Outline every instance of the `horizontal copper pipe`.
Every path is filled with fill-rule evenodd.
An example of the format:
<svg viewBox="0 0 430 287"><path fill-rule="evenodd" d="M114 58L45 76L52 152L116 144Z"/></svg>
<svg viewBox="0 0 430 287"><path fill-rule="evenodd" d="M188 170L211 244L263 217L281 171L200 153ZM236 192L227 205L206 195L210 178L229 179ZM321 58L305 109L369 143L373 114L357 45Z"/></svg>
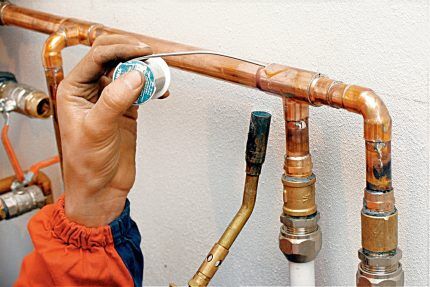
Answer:
<svg viewBox="0 0 430 287"><path fill-rule="evenodd" d="M381 141L385 142L391 140L391 120L388 110L382 101L372 90L362 87L342 83L323 76L317 73L277 64L270 64L263 68L257 65L238 60L215 55L190 55L164 58L170 66L248 86L253 87L282 96L286 96L315 105L326 105L347 110L362 115L364 119L364 136L367 141ZM110 34L125 34L132 35L150 45L155 53L179 51L201 50L195 47L128 32L76 19L70 19L16 6L8 3L2 3L0 19L3 25L13 25L48 34L66 31L67 37L67 46L79 44L90 45L98 35L105 33Z"/></svg>
<svg viewBox="0 0 430 287"><path fill-rule="evenodd" d="M348 110L363 115L365 127L365 139L371 141L387 141L391 139L391 120L387 109L382 101L372 90L362 87L342 83L325 77L318 73L312 72L277 64L270 64L263 68L257 65L238 60L215 55L190 55L164 58L170 66L237 83L252 87L257 87L264 91L283 96L287 96L316 105L327 105ZM132 35L150 45L155 53L181 51L202 50L195 47L111 28L81 20L65 18L21 7L6 3L2 5L0 18L3 25L13 25L48 34L53 34L64 28L68 30L68 36L74 34L73 41L86 45L91 45L95 38L102 33L113 34L125 34Z"/></svg>

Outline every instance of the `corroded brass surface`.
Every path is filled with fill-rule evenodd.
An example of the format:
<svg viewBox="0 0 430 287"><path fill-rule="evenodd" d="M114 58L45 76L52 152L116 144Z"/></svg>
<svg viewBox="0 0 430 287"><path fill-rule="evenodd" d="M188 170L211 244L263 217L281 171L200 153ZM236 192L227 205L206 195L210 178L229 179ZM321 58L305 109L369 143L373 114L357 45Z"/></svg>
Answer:
<svg viewBox="0 0 430 287"><path fill-rule="evenodd" d="M313 174L310 178L298 178L288 177L284 175L282 178L282 180L284 187L283 195L284 203L283 212L290 216L306 216L314 214L318 210L315 201L315 186L316 178Z"/></svg>
<svg viewBox="0 0 430 287"><path fill-rule="evenodd" d="M392 214L384 216L374 216L366 214L362 211L361 215L362 245L364 249L373 252L386 252L396 250L397 246L397 231L398 227L397 220L397 211Z"/></svg>

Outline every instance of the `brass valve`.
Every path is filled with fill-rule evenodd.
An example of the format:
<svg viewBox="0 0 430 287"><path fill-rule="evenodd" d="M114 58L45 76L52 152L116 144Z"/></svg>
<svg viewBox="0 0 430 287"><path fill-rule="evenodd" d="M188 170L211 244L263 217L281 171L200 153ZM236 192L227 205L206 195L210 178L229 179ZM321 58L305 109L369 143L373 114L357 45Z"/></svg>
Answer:
<svg viewBox="0 0 430 287"><path fill-rule="evenodd" d="M0 72L0 99L3 103L6 112L15 111L30 117L39 118L48 118L51 114L51 104L49 96L43 92L35 89L27 85L23 84L17 82L13 74L5 72Z"/></svg>
<svg viewBox="0 0 430 287"><path fill-rule="evenodd" d="M35 185L31 185L26 187L0 195L0 220L13 218L22 214L30 211L34 209L43 207L46 203L47 198L45 196L42 190L39 186Z"/></svg>

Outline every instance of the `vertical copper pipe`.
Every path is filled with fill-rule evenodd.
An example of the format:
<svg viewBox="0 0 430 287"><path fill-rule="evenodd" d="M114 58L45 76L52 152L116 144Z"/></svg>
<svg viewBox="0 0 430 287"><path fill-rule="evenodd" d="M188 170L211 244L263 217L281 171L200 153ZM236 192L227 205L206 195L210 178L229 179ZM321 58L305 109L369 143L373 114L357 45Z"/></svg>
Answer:
<svg viewBox="0 0 430 287"><path fill-rule="evenodd" d="M286 133L286 154L285 158L283 182L284 186L284 214L291 216L309 216L316 213L315 192L315 177L312 172L312 161L309 149L309 105L305 103L301 103L291 99L283 98Z"/></svg>
<svg viewBox="0 0 430 287"><path fill-rule="evenodd" d="M309 150L309 128L308 124L309 112L309 104L298 102L294 100L283 97L286 137L286 156L284 169L286 174L289 175L299 177L306 177L312 175L312 162Z"/></svg>
<svg viewBox="0 0 430 287"><path fill-rule="evenodd" d="M286 152L284 168L284 173L282 177L282 182L284 187L283 194L284 204L281 219L282 224L279 237L279 247L289 261L296 263L302 263L314 261L321 248L321 231L318 226L317 222L319 217L315 200L315 184L316 180L315 176L312 172L312 161L309 149L309 105L285 97L283 102L284 104L284 109L286 132Z"/></svg>
<svg viewBox="0 0 430 287"><path fill-rule="evenodd" d="M62 64L62 58L61 53L62 49L66 47L67 41L65 32L60 32L52 35L46 40L43 50L43 64L45 71L45 75L47 83L48 90L53 108L53 122L55 131L56 139L57 146L59 155L61 162L62 156L61 140L58 120L56 98L58 88L61 81L63 80L64 76Z"/></svg>

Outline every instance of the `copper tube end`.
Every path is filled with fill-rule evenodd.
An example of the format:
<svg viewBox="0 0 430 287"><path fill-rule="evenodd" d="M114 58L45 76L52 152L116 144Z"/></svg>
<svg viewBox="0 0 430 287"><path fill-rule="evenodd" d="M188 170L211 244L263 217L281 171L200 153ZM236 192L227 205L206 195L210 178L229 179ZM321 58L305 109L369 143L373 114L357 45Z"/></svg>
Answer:
<svg viewBox="0 0 430 287"><path fill-rule="evenodd" d="M5 7L9 5L10 5L12 4L8 1L4 0L0 0L0 25L4 25L3 16L3 12Z"/></svg>

